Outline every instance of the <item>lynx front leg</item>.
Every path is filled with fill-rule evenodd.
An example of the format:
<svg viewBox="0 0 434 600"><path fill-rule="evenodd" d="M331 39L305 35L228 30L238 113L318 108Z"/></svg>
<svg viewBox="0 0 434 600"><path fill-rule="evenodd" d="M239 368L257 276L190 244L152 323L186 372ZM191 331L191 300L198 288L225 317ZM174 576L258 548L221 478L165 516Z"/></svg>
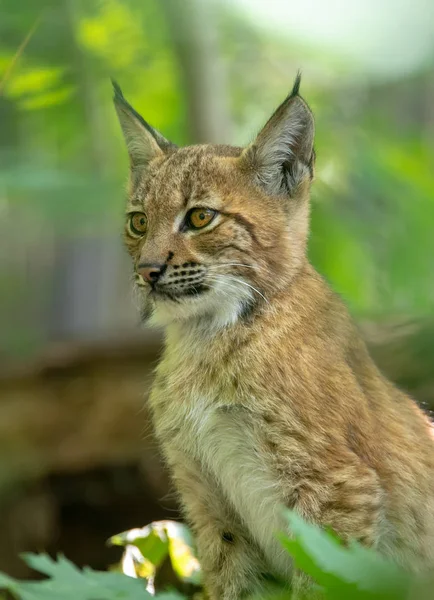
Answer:
<svg viewBox="0 0 434 600"><path fill-rule="evenodd" d="M238 600L244 596L261 588L261 578L266 570L259 550L249 539L238 520L225 501L215 483L206 479L194 464L185 465L174 467L174 480L180 494L186 517L192 526L205 579L205 586L211 600Z"/></svg>
<svg viewBox="0 0 434 600"><path fill-rule="evenodd" d="M375 547L378 541L382 512L382 501L383 495L378 476L373 470L352 459L352 465L349 460L343 469L325 470L317 474L316 480L306 477L299 482L299 500L294 507L298 514L308 521L315 523L324 528L329 527L337 533L344 542L356 541L368 547ZM321 593L317 591L313 581L306 574L295 569L292 578L292 587L294 600L322 598Z"/></svg>

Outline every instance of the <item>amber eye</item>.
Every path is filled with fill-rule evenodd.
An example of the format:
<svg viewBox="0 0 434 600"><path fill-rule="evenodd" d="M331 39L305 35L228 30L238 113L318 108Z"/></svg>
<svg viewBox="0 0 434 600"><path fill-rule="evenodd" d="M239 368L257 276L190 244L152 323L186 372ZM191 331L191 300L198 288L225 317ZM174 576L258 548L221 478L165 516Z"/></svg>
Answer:
<svg viewBox="0 0 434 600"><path fill-rule="evenodd" d="M137 212L130 215L130 222L129 220L130 229L133 234L141 236L146 232L147 226L147 219L144 213Z"/></svg>
<svg viewBox="0 0 434 600"><path fill-rule="evenodd" d="M217 213L217 211L211 209L205 208L197 208L191 210L187 215L186 223L190 228L195 229L199 229L204 227L210 223L213 219Z"/></svg>

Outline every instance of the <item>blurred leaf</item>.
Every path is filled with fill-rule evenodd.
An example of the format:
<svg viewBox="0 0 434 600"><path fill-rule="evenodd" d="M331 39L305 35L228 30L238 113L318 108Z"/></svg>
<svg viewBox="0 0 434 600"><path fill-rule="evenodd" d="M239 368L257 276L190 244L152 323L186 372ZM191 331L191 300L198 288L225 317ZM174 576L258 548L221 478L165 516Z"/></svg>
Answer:
<svg viewBox="0 0 434 600"><path fill-rule="evenodd" d="M120 599L127 600L145 600L150 597L149 593L145 590L142 582L118 573L108 572L98 572L88 568L80 570L61 555L55 561L46 555L25 554L23 558L30 567L50 577L48 579L36 582L18 581L0 574L0 586L16 595L22 600L116 600Z"/></svg>
<svg viewBox="0 0 434 600"><path fill-rule="evenodd" d="M114 68L124 69L133 62L146 42L140 26L140 21L127 4L113 0L106 0L101 6L99 11L95 16L82 18L79 22L78 29L78 37L81 44L102 58L108 60Z"/></svg>
<svg viewBox="0 0 434 600"><path fill-rule="evenodd" d="M174 571L180 580L197 585L201 584L201 572L199 563L194 553L192 537L188 527L183 524L172 521L158 521L140 529L135 529L118 534L109 539L110 544L124 546L127 550L131 545L139 550L142 558L152 564L153 568L147 575L153 576L168 554ZM141 577L139 565L135 567L137 576Z"/></svg>
<svg viewBox="0 0 434 600"><path fill-rule="evenodd" d="M166 530L169 541L169 552L173 568L180 579L200 586L202 580L202 575L199 563L194 553L192 536L187 526L183 524L172 521L166 521Z"/></svg>
<svg viewBox="0 0 434 600"><path fill-rule="evenodd" d="M312 577L316 582L324 588L326 597L333 600L356 599L383 599L398 600L407 598L412 578L401 569L372 550L363 547L356 543L350 543L348 547L343 546L332 536L317 526L307 523L294 512L285 511L290 528L294 535L294 539L290 539L282 535L280 538L283 545L293 557L297 566Z"/></svg>
<svg viewBox="0 0 434 600"><path fill-rule="evenodd" d="M32 67L18 72L12 76L8 83L7 90L9 96L14 97L37 93L51 89L59 84L65 71L61 68L45 67Z"/></svg>
<svg viewBox="0 0 434 600"><path fill-rule="evenodd" d="M22 99L19 103L20 107L25 110L36 110L61 104L64 102L68 101L74 92L75 88L72 86L65 86L59 89L36 94L29 98Z"/></svg>
<svg viewBox="0 0 434 600"><path fill-rule="evenodd" d="M15 581L10 577L2 573L0 573L0 589L8 589L13 590L14 584L15 586Z"/></svg>
<svg viewBox="0 0 434 600"><path fill-rule="evenodd" d="M158 598L158 600L180 600L184 599L184 596L180 593L176 591L166 591L168 592L163 592L156 594L156 598Z"/></svg>
<svg viewBox="0 0 434 600"><path fill-rule="evenodd" d="M140 529L134 529L116 535L109 539L110 544L123 546L134 545L145 559L151 562L155 568L159 566L169 553L169 545L166 532L163 528L159 528L156 524L152 524Z"/></svg>

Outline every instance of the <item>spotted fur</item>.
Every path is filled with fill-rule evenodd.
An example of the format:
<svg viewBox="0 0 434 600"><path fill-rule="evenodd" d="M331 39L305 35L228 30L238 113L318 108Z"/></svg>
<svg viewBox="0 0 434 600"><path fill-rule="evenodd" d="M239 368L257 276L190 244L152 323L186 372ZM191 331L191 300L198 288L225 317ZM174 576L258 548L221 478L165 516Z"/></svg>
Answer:
<svg viewBox="0 0 434 600"><path fill-rule="evenodd" d="M427 421L414 402L385 379L373 363L343 304L310 265L306 256L310 188L314 164L312 113L298 93L299 81L250 147L196 146L177 149L139 117L117 92L116 104L129 149L132 171L127 212L145 212L148 225L146 235L133 235L127 225L125 240L137 272L137 283L145 313L154 323L166 326L166 348L159 365L150 401L155 429L189 522L195 534L211 599L235 600L247 593L260 590L270 575L291 582L300 594L307 580L295 571L276 539L275 532L285 528L280 507L288 506L313 523L334 528L344 539L355 539L382 552L409 569L420 571L434 568L434 446ZM193 206L216 210L216 217L202 231L187 228L186 219ZM150 284L140 276L143 265L159 265L159 280Z"/></svg>

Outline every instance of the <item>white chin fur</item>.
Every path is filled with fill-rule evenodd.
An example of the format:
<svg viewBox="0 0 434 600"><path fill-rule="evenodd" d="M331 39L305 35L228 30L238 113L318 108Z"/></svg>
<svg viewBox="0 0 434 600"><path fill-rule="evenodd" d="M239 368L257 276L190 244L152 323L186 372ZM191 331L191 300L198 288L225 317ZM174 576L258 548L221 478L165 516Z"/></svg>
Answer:
<svg viewBox="0 0 434 600"><path fill-rule="evenodd" d="M231 283L231 288L226 287L223 282L216 282L209 291L197 296L191 296L181 299L180 303L176 303L169 300L158 299L155 303L153 312L148 324L152 326L166 326L176 322L194 321L206 317L207 325L218 329L235 323L242 312L246 304L252 301L251 290L244 285Z"/></svg>

